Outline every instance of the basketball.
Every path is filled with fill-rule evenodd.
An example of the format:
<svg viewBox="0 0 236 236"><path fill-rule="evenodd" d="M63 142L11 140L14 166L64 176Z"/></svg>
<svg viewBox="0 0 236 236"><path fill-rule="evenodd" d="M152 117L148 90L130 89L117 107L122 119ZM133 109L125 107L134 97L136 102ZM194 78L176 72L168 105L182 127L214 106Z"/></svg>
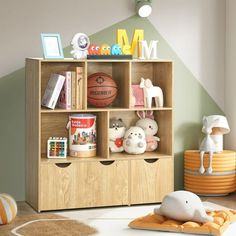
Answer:
<svg viewBox="0 0 236 236"><path fill-rule="evenodd" d="M91 74L88 78L88 88L87 93L88 99L88 103L93 106L98 107L105 107L111 105L114 100L115 100L117 96L118 88L116 83L112 78L111 76L107 74L102 72L98 72L98 73Z"/></svg>

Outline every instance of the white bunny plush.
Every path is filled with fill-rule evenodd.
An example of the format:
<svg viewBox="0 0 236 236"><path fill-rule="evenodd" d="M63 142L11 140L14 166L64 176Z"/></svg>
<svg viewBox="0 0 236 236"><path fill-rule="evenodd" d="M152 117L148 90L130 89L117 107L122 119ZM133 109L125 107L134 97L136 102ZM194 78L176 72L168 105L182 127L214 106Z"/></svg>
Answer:
<svg viewBox="0 0 236 236"><path fill-rule="evenodd" d="M160 138L155 136L158 130L158 125L156 121L154 120L153 111L145 111L147 112L141 111L137 111L137 115L141 119L136 122L136 126L140 127L144 130L146 138L147 145L146 147L146 151L152 151L156 150L158 146L158 142L160 141Z"/></svg>

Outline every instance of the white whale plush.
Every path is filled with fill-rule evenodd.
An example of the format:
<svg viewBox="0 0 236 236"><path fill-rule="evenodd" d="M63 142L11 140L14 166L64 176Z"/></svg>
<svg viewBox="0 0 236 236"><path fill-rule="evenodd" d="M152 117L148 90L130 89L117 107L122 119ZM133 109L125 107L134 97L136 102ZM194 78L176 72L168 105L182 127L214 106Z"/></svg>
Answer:
<svg viewBox="0 0 236 236"><path fill-rule="evenodd" d="M167 217L173 219L181 221L192 221L196 222L203 223L210 221L211 222L213 221L213 217L207 215L203 205L199 197L195 194L191 192L187 191L175 191L165 196L160 207L161 208L156 208L154 209L154 213L162 215Z"/></svg>

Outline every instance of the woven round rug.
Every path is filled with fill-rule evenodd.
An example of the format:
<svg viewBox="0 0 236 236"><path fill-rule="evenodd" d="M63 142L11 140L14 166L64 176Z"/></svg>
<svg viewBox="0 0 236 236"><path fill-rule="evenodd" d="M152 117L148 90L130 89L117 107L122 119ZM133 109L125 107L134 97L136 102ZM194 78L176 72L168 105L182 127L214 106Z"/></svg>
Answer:
<svg viewBox="0 0 236 236"><path fill-rule="evenodd" d="M53 236L57 235L64 236L81 236L94 235L97 233L96 229L89 226L76 220L66 218L58 215L52 214L36 214L32 215L26 215L18 216L9 224L0 226L0 236L14 236L12 235L20 236Z"/></svg>

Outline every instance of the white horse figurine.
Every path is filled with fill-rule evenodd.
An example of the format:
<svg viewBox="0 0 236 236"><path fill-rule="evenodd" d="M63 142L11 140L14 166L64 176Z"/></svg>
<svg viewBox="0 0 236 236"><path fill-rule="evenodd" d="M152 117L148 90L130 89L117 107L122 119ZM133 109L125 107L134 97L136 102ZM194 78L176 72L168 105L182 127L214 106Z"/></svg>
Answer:
<svg viewBox="0 0 236 236"><path fill-rule="evenodd" d="M152 82L150 79L146 79L142 78L141 77L140 88L143 88L144 96L144 106L147 108L151 108L152 106L152 98L154 98L156 107L163 107L163 93L160 87L156 86L153 86Z"/></svg>
<svg viewBox="0 0 236 236"><path fill-rule="evenodd" d="M212 139L210 135L212 133L212 129L214 126L216 121L217 122L218 122L217 119L213 121L204 116L203 119L203 125L202 132L206 134L206 135L202 141L199 148L200 150L200 166L199 171L202 175L205 171L205 169L203 163L204 154L205 152L209 153L209 163L207 171L208 174L211 174L213 170L212 167L212 163L213 153L216 152L217 152L217 146L213 139Z"/></svg>

